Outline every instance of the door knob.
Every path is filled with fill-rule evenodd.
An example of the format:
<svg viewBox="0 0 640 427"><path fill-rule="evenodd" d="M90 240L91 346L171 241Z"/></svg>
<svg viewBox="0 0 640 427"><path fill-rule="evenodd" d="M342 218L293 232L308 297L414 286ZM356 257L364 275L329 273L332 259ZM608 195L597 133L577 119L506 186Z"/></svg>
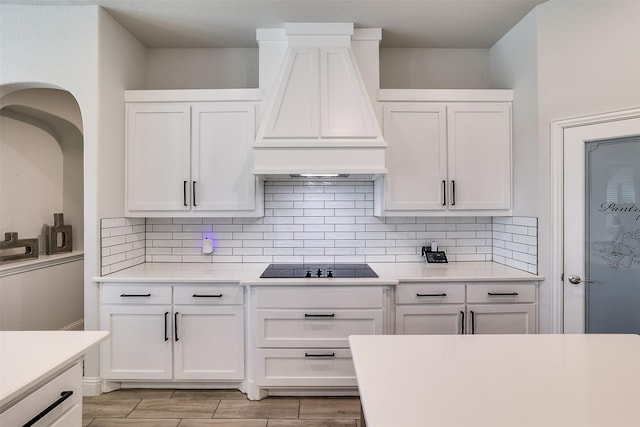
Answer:
<svg viewBox="0 0 640 427"><path fill-rule="evenodd" d="M592 281L582 280L580 276L576 275L570 275L568 278L569 282L572 284L589 283L593 283Z"/></svg>

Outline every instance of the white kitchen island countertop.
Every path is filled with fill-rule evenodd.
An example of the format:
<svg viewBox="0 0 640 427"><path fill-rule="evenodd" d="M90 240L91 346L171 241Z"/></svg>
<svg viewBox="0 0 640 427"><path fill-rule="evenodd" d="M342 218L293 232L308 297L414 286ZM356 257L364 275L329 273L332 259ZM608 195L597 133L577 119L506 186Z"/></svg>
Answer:
<svg viewBox="0 0 640 427"><path fill-rule="evenodd" d="M543 277L493 262L453 262L446 264L407 263L368 263L380 278L354 279L325 278L295 279L260 279L260 275L269 264L263 263L145 263L101 277L94 278L95 282L166 283L226 283L244 285L263 285L304 284L371 285L394 285L399 282L423 282L500 281L541 281Z"/></svg>
<svg viewBox="0 0 640 427"><path fill-rule="evenodd" d="M362 405L367 427L468 427L640 427L640 335L529 335L408 335L350 336L350 342Z"/></svg>
<svg viewBox="0 0 640 427"><path fill-rule="evenodd" d="M0 331L0 411L20 397L50 377L60 372L79 359L90 349L104 341L108 338L110 332L104 331Z"/></svg>

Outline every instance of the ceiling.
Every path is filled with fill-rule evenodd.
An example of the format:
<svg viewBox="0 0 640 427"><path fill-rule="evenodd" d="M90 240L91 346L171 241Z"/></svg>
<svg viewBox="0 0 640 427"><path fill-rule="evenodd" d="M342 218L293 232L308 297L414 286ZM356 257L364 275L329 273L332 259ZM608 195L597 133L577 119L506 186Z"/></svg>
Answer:
<svg viewBox="0 0 640 427"><path fill-rule="evenodd" d="M255 28L279 28L286 22L353 22L358 27L378 27L383 29L382 47L455 48L489 48L537 5L548 0L0 0L1 4L40 5L100 5L148 48L256 47Z"/></svg>

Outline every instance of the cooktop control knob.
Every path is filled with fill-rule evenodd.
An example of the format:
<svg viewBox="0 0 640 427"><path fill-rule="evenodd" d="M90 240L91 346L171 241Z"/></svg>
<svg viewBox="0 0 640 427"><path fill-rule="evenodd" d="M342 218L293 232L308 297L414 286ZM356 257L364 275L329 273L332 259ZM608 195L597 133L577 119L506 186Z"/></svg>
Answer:
<svg viewBox="0 0 640 427"><path fill-rule="evenodd" d="M333 274L332 270L328 270L327 272L327 276L325 277L329 278L333 278L334 277Z"/></svg>
<svg viewBox="0 0 640 427"><path fill-rule="evenodd" d="M311 270L307 270L305 276L306 278L310 278L312 277L311 272Z"/></svg>
<svg viewBox="0 0 640 427"><path fill-rule="evenodd" d="M318 277L322 277L322 270L320 269L318 269L316 273L317 278Z"/></svg>

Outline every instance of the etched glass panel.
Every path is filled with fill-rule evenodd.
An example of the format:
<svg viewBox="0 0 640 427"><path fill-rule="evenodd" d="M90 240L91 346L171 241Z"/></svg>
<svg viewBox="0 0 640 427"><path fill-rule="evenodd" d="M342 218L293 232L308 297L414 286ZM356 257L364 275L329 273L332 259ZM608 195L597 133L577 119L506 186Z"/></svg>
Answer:
<svg viewBox="0 0 640 427"><path fill-rule="evenodd" d="M640 333L640 137L591 142L586 146L587 166L587 237L586 278L591 283L586 283L586 333Z"/></svg>

